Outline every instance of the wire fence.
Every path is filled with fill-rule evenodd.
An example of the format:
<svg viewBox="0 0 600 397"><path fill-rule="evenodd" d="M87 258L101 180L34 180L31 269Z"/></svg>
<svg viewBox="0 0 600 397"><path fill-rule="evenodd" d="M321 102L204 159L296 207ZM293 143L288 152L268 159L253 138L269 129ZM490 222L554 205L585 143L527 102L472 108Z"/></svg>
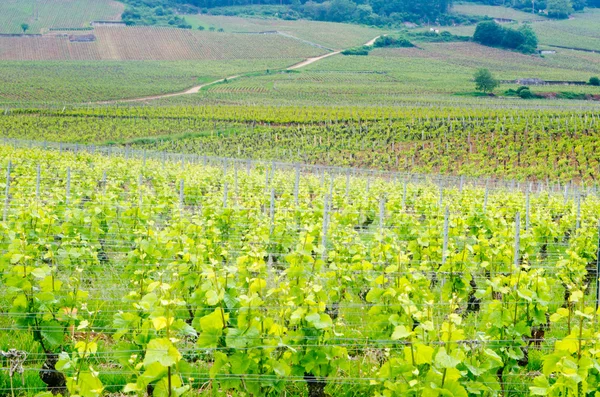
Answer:
<svg viewBox="0 0 600 397"><path fill-rule="evenodd" d="M326 375L327 385L360 386L370 390L385 379L378 371L390 357L403 358L405 349L420 343L433 348L464 349L465 354L480 349L505 349L547 355L553 352L556 344L572 331L572 323L564 321L551 324L546 315L561 308L574 312L566 282L570 270L584 272L573 279L587 281L579 304L590 307L598 304L597 215L600 205L595 187L405 174L368 170L233 159L32 141L5 141L14 148L38 148L60 153L95 154L137 162L163 164L169 175L159 182L130 174L131 163L119 164L120 175L91 169L93 161L65 169L52 166L38 167L34 159L5 164L6 178L0 246L1 286L8 286L4 279L28 267L54 269L53 280L89 293L85 308L96 321L82 333L57 320L44 326L44 332L64 332L64 348L72 352L74 342L93 339L105 345L89 359L102 376L118 375L130 380L140 374L119 364L112 349L119 331L113 320L120 315L148 316L138 304L149 283L136 275L161 270L154 282L178 284L187 275L196 280L190 288L199 291L200 297L189 295L178 317L192 322L216 309L202 299L202 283L221 278L238 296L247 292L252 278L265 279L263 302L255 307L234 304L220 307L229 316L239 318L253 312L261 323L269 316L285 325L285 331L244 335L244 345L204 348L195 346L200 328L180 337L177 350L184 356L201 355L207 365L214 363L216 353L288 353L333 347L347 349L346 361L365 363L365 371L339 370ZM10 335L31 333L32 323L22 324L32 318L57 318L66 306L51 309L39 307L23 312L14 311L5 297L0 297L0 332ZM188 384L201 389L201 383L242 379L246 382L284 381L310 383L306 376L268 373L211 374L207 368L180 372ZM508 311L516 327L517 314L527 317L532 307L546 311L526 333L512 338L486 335L496 303ZM292 323L291 312L321 306L332 322L327 338L305 322ZM40 366L49 356L29 340L26 358L21 362L25 375L41 371ZM135 258L143 240L162 246L180 244L183 248L153 259ZM77 227L71 231L58 228L39 229L34 225L36 208ZM471 214L485 217L486 211L490 212L488 232L451 224ZM218 187L206 193L194 192L191 168L200 165L200 177L213 178ZM515 372L488 384L502 384L506 390L526 390L522 372ZM577 244L591 238L595 242L584 248L585 262L560 263ZM439 337L452 316L459 317L464 335L455 339ZM252 255L260 265L258 270L230 273L240 258ZM0 374L0 393L43 391L44 386L13 384L4 387ZM404 326L412 333L423 332L423 339L406 340L391 337L395 326ZM286 261L293 253L307 259L299 274L291 273ZM110 211L100 210L106 227L83 234L104 203ZM435 325L427 332L418 319L405 313L407 309L425 313ZM300 236L315 235L314 249L307 253L296 247ZM313 288L303 302L296 302L286 294L306 286ZM486 241L496 253L490 258L478 256L473 247ZM370 291L388 291L395 300L380 301L368 296ZM19 356L5 359L5 369L17 375ZM17 251L13 245L16 240L46 249ZM228 221L212 232L205 229L226 212ZM49 246L59 256L25 258L13 256L49 252ZM142 356L148 348L128 348L117 353ZM183 243L177 238L188 225L202 227L186 233L190 241ZM551 226L545 240L532 239L539 229ZM597 329L597 314L581 322L591 329ZM591 347L597 339L586 334L576 340ZM182 253L201 253L194 262L183 259ZM236 172L252 174L250 180L235 180ZM430 251L418 257L411 243ZM463 197L476 197L474 206L464 206ZM124 384L108 381L103 387L121 388ZM448 291L461 291L462 298L456 301ZM227 176L234 186L229 191L222 177ZM306 187L321 189L312 196L305 192ZM547 215L549 202L556 204L551 217ZM133 179L126 192L119 183ZM207 236L215 241L212 248L202 240ZM509 200L499 198L507 192L515 196ZM294 277L303 278L302 285L294 285ZM322 261L315 271L308 265ZM354 207L350 199L366 205ZM369 222L360 219L369 212Z"/></svg>
<svg viewBox="0 0 600 397"><path fill-rule="evenodd" d="M106 156L141 160L143 164L148 160L181 164L182 168L189 164L217 167L225 170L250 171L260 169L274 173L278 171L315 175L322 178L357 177L368 179L379 179L401 183L418 184L430 183L445 188L453 188L474 187L501 190L561 193L572 198L578 195L598 194L598 188L596 184L591 186L581 185L574 181L566 183L551 181L522 181L491 178L482 178L463 176L420 174L416 173L394 172L371 169L352 168L258 160L218 157L195 154L176 153L163 151L141 150L131 148L127 146L102 146L41 141L24 140L4 138L4 145L16 148L38 148L60 152L100 154Z"/></svg>

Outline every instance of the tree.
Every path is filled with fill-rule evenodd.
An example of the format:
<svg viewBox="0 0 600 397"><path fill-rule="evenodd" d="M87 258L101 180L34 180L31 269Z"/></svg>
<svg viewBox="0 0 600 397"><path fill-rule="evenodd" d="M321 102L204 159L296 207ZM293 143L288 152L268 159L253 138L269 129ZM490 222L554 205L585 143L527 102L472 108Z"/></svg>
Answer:
<svg viewBox="0 0 600 397"><path fill-rule="evenodd" d="M525 44L526 39L525 35L521 32L516 30L510 29L505 29L504 37L502 42L502 46L508 48L512 49L516 49L520 47Z"/></svg>
<svg viewBox="0 0 600 397"><path fill-rule="evenodd" d="M533 53L536 51L538 44L538 40L537 36L529 24L526 24L521 26L518 30L523 34L525 38L525 42L517 49L520 51L526 53Z"/></svg>
<svg viewBox="0 0 600 397"><path fill-rule="evenodd" d="M588 84L592 86L600 86L600 78L598 77L591 77Z"/></svg>
<svg viewBox="0 0 600 397"><path fill-rule="evenodd" d="M332 0L328 11L326 17L328 21L338 22L342 22L350 20L353 16L355 12L357 7L355 3L349 0Z"/></svg>
<svg viewBox="0 0 600 397"><path fill-rule="evenodd" d="M477 25L473 38L477 42L484 45L493 46L497 46L501 45L504 39L505 33L505 29L494 21L485 21L487 22L482 22Z"/></svg>
<svg viewBox="0 0 600 397"><path fill-rule="evenodd" d="M573 11L572 4L570 0L548 0L546 9L549 17L559 19L567 19Z"/></svg>
<svg viewBox="0 0 600 397"><path fill-rule="evenodd" d="M476 89L485 93L492 91L499 86L499 82L494 78L491 72L487 69L479 69L475 74Z"/></svg>
<svg viewBox="0 0 600 397"><path fill-rule="evenodd" d="M24 34L27 30L29 30L29 25L27 23L23 23L21 24L21 28Z"/></svg>
<svg viewBox="0 0 600 397"><path fill-rule="evenodd" d="M587 5L587 1L585 0L572 0L572 6L575 12L576 11L582 11Z"/></svg>

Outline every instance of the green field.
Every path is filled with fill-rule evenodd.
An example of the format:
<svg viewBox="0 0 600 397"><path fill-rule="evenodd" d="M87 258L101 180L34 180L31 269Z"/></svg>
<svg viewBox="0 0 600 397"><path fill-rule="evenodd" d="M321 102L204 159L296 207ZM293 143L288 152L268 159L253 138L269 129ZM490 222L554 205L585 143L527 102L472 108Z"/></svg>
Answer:
<svg viewBox="0 0 600 397"><path fill-rule="evenodd" d="M332 49L341 49L361 45L380 35L388 32L390 30L379 29L348 24L310 21L286 21L274 19L243 18L237 17L201 15L185 15L186 20L195 28L202 26L208 29L212 27L216 29L223 29L227 32L254 32L277 31Z"/></svg>
<svg viewBox="0 0 600 397"><path fill-rule="evenodd" d="M130 61L126 62L104 61L100 62L84 61L67 62L63 61L23 62L0 61L0 97L3 103L77 103L134 98L181 91L200 84L213 81L226 76L242 73L282 68L301 60L295 59L249 60L211 61Z"/></svg>
<svg viewBox="0 0 600 397"><path fill-rule="evenodd" d="M74 28L89 27L91 22L95 20L119 20L124 8L123 4L113 0L2 0L0 4L0 33L22 33L21 24L25 23L29 25L28 33L39 33L50 28Z"/></svg>
<svg viewBox="0 0 600 397"><path fill-rule="evenodd" d="M539 38L541 44L567 47L572 48L580 48L590 50L600 51L600 22L600 10L596 9L586 9L586 13L578 13L574 14L572 19L561 21L554 21L534 24L534 28Z"/></svg>
<svg viewBox="0 0 600 397"><path fill-rule="evenodd" d="M600 10L587 8L584 12L574 13L571 19L557 21L553 20L537 21L540 17L536 16L535 21L531 24L539 39L540 45L551 46L559 46L571 48L577 48L589 50L600 51L600 43L598 39L600 36L600 25L598 22L600 15ZM528 20L525 16L532 14L520 13L508 8L493 6L456 5L455 10L473 15L501 17L502 16L519 21ZM442 27L441 30L446 30L458 35L463 35L472 36L475 30L475 26Z"/></svg>
<svg viewBox="0 0 600 397"><path fill-rule="evenodd" d="M535 15L531 13L520 11L509 7L491 6L469 3L453 4L452 11L456 13L467 15L487 16L493 18L509 19L520 22L543 20L547 19L543 14Z"/></svg>
<svg viewBox="0 0 600 397"><path fill-rule="evenodd" d="M384 104L417 103L421 102L471 105L477 103L485 103L489 106L502 106L509 103L527 107L525 101L516 102L507 98L473 98L454 95L472 92L474 88L473 75L478 68L488 68L501 80L516 80L524 78L537 78L562 81L587 81L591 76L600 75L600 54L561 51L543 58L499 50L470 43L422 43L418 49L377 49L368 56L335 56L327 58L292 73L255 76L208 87L196 96L169 99L167 103L193 103L201 101L222 101L233 103L300 104ZM598 87L582 86L558 86L533 87L533 91L548 92L572 91L599 95L600 91ZM592 103L545 101L548 106L596 106ZM500 94L516 85L504 84L495 93ZM539 101L533 101L536 107Z"/></svg>

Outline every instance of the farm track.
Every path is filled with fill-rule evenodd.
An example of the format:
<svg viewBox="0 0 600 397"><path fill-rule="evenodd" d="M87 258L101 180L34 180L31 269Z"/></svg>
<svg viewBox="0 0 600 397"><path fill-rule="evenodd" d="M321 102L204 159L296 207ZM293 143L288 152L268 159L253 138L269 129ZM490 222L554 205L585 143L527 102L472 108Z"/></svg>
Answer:
<svg viewBox="0 0 600 397"><path fill-rule="evenodd" d="M210 86L221 83L225 81L233 80L242 77L242 75L234 75L210 82L195 86L183 91L173 93L156 95L143 97L117 100L103 101L96 102L94 103L102 105L107 104L123 103L142 102L154 100L174 97L199 93L201 89ZM316 57L309 58L288 67L284 70L295 70L317 62L329 57L340 54L343 50L339 50ZM363 44L366 46L370 46L380 37L386 35L380 35Z"/></svg>

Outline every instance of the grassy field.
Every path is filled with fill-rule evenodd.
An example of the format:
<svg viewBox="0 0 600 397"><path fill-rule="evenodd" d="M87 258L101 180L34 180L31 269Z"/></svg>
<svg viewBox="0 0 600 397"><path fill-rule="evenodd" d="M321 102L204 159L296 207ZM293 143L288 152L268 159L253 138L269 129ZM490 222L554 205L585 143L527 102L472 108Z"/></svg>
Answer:
<svg viewBox="0 0 600 397"><path fill-rule="evenodd" d="M124 8L122 3L112 0L1 0L0 5L0 33L22 33L21 24L26 22L30 27L27 33L39 33L50 28L68 28L87 27L92 20L119 20Z"/></svg>
<svg viewBox="0 0 600 397"><path fill-rule="evenodd" d="M586 9L585 12L574 13L572 19L558 21L554 20L536 21L531 24L539 39L540 44L546 46L559 46L573 48L579 48L589 50L600 51L600 23L598 22L600 17L600 10L596 9ZM522 13L503 7L468 5L456 5L455 10L468 14L485 16L486 15L496 17L506 17L520 21L526 20L525 16L529 15L531 18L531 14ZM441 30L447 30L455 34L460 35L472 36L475 30L475 25L468 26L444 27ZM516 27L516 24L510 24L506 26ZM536 15L536 20L541 18Z"/></svg>
<svg viewBox="0 0 600 397"><path fill-rule="evenodd" d="M42 103L46 102L73 103L139 97L180 91L201 83L213 81L228 75L262 70L282 68L300 60L293 59L249 60L239 59L225 62L219 61L129 61L125 62L109 61L98 62L86 61L51 61L29 62L7 61L0 62L0 100L4 103Z"/></svg>
<svg viewBox="0 0 600 397"><path fill-rule="evenodd" d="M361 45L379 35L389 31L379 29L348 24L298 20L300 21L287 21L275 19L242 18L238 17L201 15L185 15L186 20L196 29L199 25L208 29L213 26L217 30L221 28L228 32L254 32L277 31L332 49L341 49Z"/></svg>
<svg viewBox="0 0 600 397"><path fill-rule="evenodd" d="M491 6L469 3L463 3L459 4L454 4L452 10L456 13L467 15L490 16L488 17L495 18L510 19L515 21L522 22L536 20L546 20L547 18L542 15L535 15L530 13L517 10L507 7L495 6Z"/></svg>
<svg viewBox="0 0 600 397"><path fill-rule="evenodd" d="M600 51L600 9L586 9L586 13L577 13L573 15L573 19L540 23L536 23L533 25L541 44L546 45L551 45Z"/></svg>

